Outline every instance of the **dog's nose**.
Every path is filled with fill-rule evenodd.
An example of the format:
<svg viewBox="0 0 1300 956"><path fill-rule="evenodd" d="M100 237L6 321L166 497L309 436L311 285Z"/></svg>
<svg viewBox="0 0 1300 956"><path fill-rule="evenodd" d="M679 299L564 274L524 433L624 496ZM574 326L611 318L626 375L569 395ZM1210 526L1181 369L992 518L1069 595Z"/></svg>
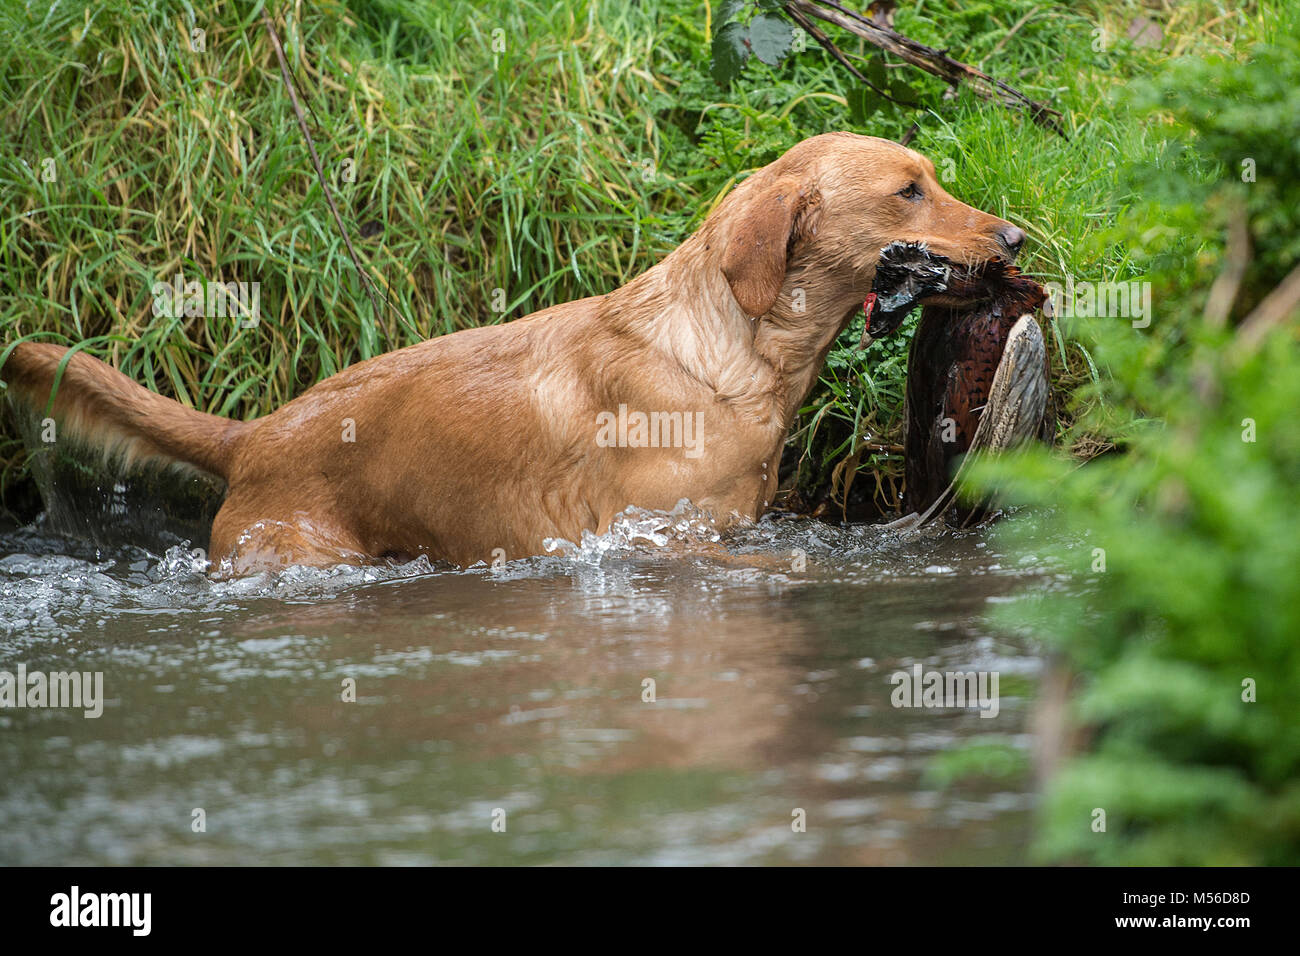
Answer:
<svg viewBox="0 0 1300 956"><path fill-rule="evenodd" d="M998 232L998 240L1013 258L1019 252L1027 237L1023 230L1013 225L1009 225Z"/></svg>

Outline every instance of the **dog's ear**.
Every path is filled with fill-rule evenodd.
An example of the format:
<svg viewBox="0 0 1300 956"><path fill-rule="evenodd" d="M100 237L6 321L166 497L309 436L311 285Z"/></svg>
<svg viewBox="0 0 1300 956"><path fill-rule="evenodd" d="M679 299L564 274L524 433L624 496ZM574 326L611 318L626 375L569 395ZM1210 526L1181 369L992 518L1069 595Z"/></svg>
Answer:
<svg viewBox="0 0 1300 956"><path fill-rule="evenodd" d="M811 215L819 205L817 193L800 188L799 182L789 179L780 179L763 187L746 205L743 214L733 229L722 259L722 271L738 304L751 317L761 316L773 307L784 281L788 254L795 241L810 228Z"/></svg>

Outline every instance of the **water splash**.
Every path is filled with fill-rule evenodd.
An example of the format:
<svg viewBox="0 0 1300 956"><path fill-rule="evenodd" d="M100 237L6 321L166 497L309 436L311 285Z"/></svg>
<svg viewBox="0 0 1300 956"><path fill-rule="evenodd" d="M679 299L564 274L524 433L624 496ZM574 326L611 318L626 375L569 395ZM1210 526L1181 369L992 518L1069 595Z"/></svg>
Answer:
<svg viewBox="0 0 1300 956"><path fill-rule="evenodd" d="M647 545L657 548L665 548L672 542L688 545L716 544L722 539L711 512L697 508L687 499L683 498L669 511L629 507L614 518L607 532L599 536L585 529L578 544L563 538L544 538L543 545L548 553L558 554L575 562L599 565L606 555L642 550Z"/></svg>
<svg viewBox="0 0 1300 956"><path fill-rule="evenodd" d="M41 639L70 637L106 619L125 614L150 614L229 610L248 601L263 598L286 600L328 597L350 587L401 578L441 574L424 555L403 565L371 566L338 565L327 569L295 566L238 579L214 580L206 576L209 564L204 553L186 543L170 547L160 557L137 547L101 548L44 531L28 530L0 534L0 651Z"/></svg>

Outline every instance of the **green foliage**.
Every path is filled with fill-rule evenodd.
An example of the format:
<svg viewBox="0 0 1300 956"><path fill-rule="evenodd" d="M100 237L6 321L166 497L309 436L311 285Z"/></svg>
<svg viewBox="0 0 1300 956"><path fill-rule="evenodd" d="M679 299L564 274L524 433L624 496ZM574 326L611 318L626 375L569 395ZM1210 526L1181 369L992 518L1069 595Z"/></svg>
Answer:
<svg viewBox="0 0 1300 956"><path fill-rule="evenodd" d="M1171 132L1181 138L1182 148L1170 147L1178 165L1171 176L1164 170L1134 170L1133 183L1153 200L1199 217L1207 207L1220 216L1231 207L1244 207L1250 218L1254 260L1240 305L1247 309L1271 290L1277 270L1300 259L1300 231L1295 228L1296 211L1300 206L1300 135L1300 37L1275 24L1276 35L1269 42L1253 48L1245 64L1219 58L1189 58L1176 63L1159 79L1146 79L1132 86L1127 102L1131 109L1146 113L1161 112L1173 121Z"/></svg>
<svg viewBox="0 0 1300 956"><path fill-rule="evenodd" d="M713 34L711 74L720 87L727 88L740 73L751 55L770 66L776 66L788 55L792 47L793 31L792 24L778 14L780 3L775 0L726 0L719 11Z"/></svg>
<svg viewBox="0 0 1300 956"><path fill-rule="evenodd" d="M1124 93L1138 118L1160 129L1179 150L1160 151L1156 168L1131 161L1125 181L1160 183L1113 231L1154 286L1155 322L1145 331L1106 319L1083 324L1107 370L1104 392L1116 415L1127 419L1126 455L1106 457L1080 469L1035 452L981 471L981 480L1025 501L1056 508L1048 520L1069 544L1050 548L1051 559L1074 583L1027 598L1000 614L1001 623L1027 629L1057 647L1085 680L1074 718L1094 731L1091 753L1068 764L1047 793L1040 853L1047 859L1132 864L1300 864L1300 640L1300 510L1295 507L1300 478L1300 365L1295 314L1254 352L1238 349L1235 330L1207 327L1201 318L1209 288L1221 271L1222 234L1234 208L1246 210L1255 256L1230 317L1239 321L1300 262L1295 129L1300 72L1295 13L1276 20L1271 9L1261 14L1262 42L1238 58L1206 57L1185 59ZM1005 527L1013 546L1045 547L1029 519ZM1242 183L1240 159L1257 158L1258 182ZM1090 829L1095 808L1106 811L1106 832Z"/></svg>

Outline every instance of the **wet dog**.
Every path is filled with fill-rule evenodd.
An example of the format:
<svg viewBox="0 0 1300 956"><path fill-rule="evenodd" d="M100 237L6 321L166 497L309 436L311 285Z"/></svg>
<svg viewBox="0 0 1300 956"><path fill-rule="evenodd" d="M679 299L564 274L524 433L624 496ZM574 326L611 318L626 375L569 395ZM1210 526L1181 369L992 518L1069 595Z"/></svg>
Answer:
<svg viewBox="0 0 1300 956"><path fill-rule="evenodd" d="M542 553L544 537L577 539L584 529L599 533L627 506L668 510L682 497L713 513L720 525L758 516L772 501L785 438L834 341L870 292L881 250L895 242L917 243L963 267L1013 258L1026 237L1019 227L958 201L941 187L929 159L891 141L835 132L805 140L740 184L690 237L655 267L608 294L555 306L507 324L467 329L350 366L263 418L242 423L198 412L147 390L82 352L68 360L52 404L62 427L123 463L150 458L200 469L225 480L228 492L212 526L211 553L225 574L241 574L289 563L319 565L427 555L461 564ZM51 344L22 343L0 372L17 399L44 408L66 351Z"/></svg>

